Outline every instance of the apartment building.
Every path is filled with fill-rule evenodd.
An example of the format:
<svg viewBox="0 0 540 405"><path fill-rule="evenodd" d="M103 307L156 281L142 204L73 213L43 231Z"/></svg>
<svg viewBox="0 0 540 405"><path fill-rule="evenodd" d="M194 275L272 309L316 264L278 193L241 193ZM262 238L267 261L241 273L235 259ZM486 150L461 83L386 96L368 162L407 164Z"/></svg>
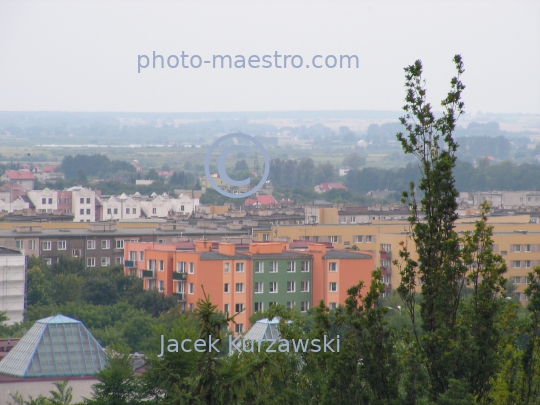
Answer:
<svg viewBox="0 0 540 405"><path fill-rule="evenodd" d="M94 222L100 220L99 209L96 209L96 192L93 190L78 187L67 190L72 192L72 212L74 215L74 222Z"/></svg>
<svg viewBox="0 0 540 405"><path fill-rule="evenodd" d="M310 244L305 251L290 250L288 244L283 242L265 243L252 243L247 246L224 243L215 244L207 240L197 240L191 248L183 244L126 243L124 254L126 274L144 278L144 289L156 289L168 295L176 295L184 311L195 309L197 301L207 294L220 311L236 314L236 324L229 325L237 333L245 332L249 326L249 317L255 312L264 310L273 305L279 304L305 312L322 299L334 307L345 302L347 289L362 280L369 285L374 264L373 256L365 253L327 250L324 245Z"/></svg>
<svg viewBox="0 0 540 405"><path fill-rule="evenodd" d="M0 247L0 312L4 312L8 318L5 324L12 325L24 321L24 311L26 307L25 292L26 294L26 260L19 250L2 247Z"/></svg>
<svg viewBox="0 0 540 405"><path fill-rule="evenodd" d="M482 203L486 201L493 207L511 209L509 208L528 207L540 207L540 191L486 191L480 192L460 192L460 202L474 207L479 207Z"/></svg>
<svg viewBox="0 0 540 405"><path fill-rule="evenodd" d="M27 195L30 200L34 206L37 213L51 213L58 209L58 191L47 188L41 190L32 190L28 191Z"/></svg>
<svg viewBox="0 0 540 405"><path fill-rule="evenodd" d="M134 199L123 193L121 196L115 196L105 197L101 199L103 218L101 219L106 220L131 219L139 218L142 214L140 201Z"/></svg>
<svg viewBox="0 0 540 405"><path fill-rule="evenodd" d="M285 225L254 229L253 233L255 242L264 240L292 242L300 240L311 242L331 242L336 249L358 249L374 256L376 266L383 269L384 282L389 286L386 293L396 289L401 282L398 267L392 264L392 260L399 259L399 252L402 243L415 257L414 241L410 238L410 227L407 221L376 220L366 224L310 225ZM508 268L506 276L515 287L515 295L524 305L529 298L523 292L528 282L527 274L536 266L540 265L540 224L532 222L529 215L520 216L488 217L488 224L494 227L493 234L494 250L502 255ZM474 232L475 218L466 218L456 221L456 231L462 236L465 232Z"/></svg>

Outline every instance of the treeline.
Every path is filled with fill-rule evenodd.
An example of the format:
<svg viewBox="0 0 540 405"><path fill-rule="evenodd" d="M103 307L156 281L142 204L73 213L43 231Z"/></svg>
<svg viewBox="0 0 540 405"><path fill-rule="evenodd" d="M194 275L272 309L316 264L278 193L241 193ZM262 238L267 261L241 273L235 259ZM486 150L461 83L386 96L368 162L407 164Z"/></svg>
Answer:
<svg viewBox="0 0 540 405"><path fill-rule="evenodd" d="M63 158L60 169L65 175L67 179L80 178L84 176L95 176L102 178L109 174L115 174L119 172L124 172L135 173L136 171L135 167L129 163L124 161L114 160L111 161L107 156L99 154L89 155L79 155L74 156L69 155Z"/></svg>
<svg viewBox="0 0 540 405"><path fill-rule="evenodd" d="M524 163L520 165L507 161L491 165L487 159L483 159L476 168L470 163L457 160L454 172L457 191L478 191L501 190L515 191L522 190L540 190L540 165ZM359 170L350 170L345 178L345 185L351 190L366 194L369 190L381 190L386 189L400 191L406 190L411 181L418 182L421 176L418 166L414 164L409 164L401 169L383 169L371 167L366 167Z"/></svg>
<svg viewBox="0 0 540 405"><path fill-rule="evenodd" d="M276 158L271 160L270 164L269 179L273 185L293 187L298 186L313 186L321 183L334 181L337 176L334 166L329 163L315 165L314 161L310 158L299 161L290 159L286 160Z"/></svg>
<svg viewBox="0 0 540 405"><path fill-rule="evenodd" d="M167 297L154 290L143 290L142 279L124 275L122 265L111 266L103 268L86 268L82 259L62 257L50 267L43 261L34 257L28 257L27 286L27 310L25 323L0 327L1 336L20 336L24 330L28 330L36 320L58 314L62 314L80 320L87 327L103 346L111 347L117 345L127 348L132 351L144 351L154 346L152 339L152 327L166 321L162 317L178 303L173 297Z"/></svg>

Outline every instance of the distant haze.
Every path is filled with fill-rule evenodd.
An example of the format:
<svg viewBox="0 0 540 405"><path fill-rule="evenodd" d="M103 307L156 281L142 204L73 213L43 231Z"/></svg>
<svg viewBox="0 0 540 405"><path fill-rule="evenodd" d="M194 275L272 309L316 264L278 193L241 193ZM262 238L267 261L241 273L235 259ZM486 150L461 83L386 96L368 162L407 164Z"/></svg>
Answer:
<svg viewBox="0 0 540 405"><path fill-rule="evenodd" d="M540 1L444 1L419 1L226 1L148 1L144 2L124 1L0 1L0 111L98 111L171 112L328 110L376 110L399 111L404 103L403 68L417 59L423 60L430 100L436 109L448 90L453 71L452 56L458 52L463 56L466 72L462 79L467 87L464 94L467 112L514 113L540 114ZM199 54L204 59L211 59L214 54L246 55L282 54L301 55L306 61L314 55L357 54L359 59L359 69L260 69L214 69L205 65L198 69L148 69L137 72L138 54L152 55L153 50L162 55Z"/></svg>

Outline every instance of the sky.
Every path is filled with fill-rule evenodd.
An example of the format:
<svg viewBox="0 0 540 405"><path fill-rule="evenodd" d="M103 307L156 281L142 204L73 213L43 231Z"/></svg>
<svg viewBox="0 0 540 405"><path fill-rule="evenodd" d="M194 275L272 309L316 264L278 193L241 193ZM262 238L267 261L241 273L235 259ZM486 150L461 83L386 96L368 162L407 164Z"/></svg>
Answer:
<svg viewBox="0 0 540 405"><path fill-rule="evenodd" d="M463 95L467 112L516 113L540 114L540 1L445 1L323 1L319 0L301 1L132 1L8 1L0 0L0 111L104 111L171 112L327 110L400 110L404 103L404 67L419 59L423 62L429 99L437 110L449 87L449 82L454 73L453 56L461 53L466 70L462 78L466 88ZM252 68L248 66L248 57L270 55L275 62L274 54L290 55L288 68ZM359 68L326 68L323 61L330 55L357 55ZM245 56L246 68L212 68L213 55ZM189 57L183 59L188 68L168 67L167 60L173 66L183 51ZM301 55L303 63L298 69L290 66L292 55ZM152 68L152 52L164 56L164 69L158 57L156 68ZM193 54L211 62L195 69L199 61ZM316 70L312 64L314 55L322 55L314 62L324 66ZM138 69L147 61L141 55L150 55L149 67ZM283 56L277 64L283 65Z"/></svg>

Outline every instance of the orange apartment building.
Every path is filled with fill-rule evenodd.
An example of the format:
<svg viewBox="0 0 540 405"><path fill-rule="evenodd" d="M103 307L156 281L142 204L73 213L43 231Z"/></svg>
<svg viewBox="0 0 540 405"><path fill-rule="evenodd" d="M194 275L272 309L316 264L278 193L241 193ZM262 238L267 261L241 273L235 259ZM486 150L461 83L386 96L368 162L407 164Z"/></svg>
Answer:
<svg viewBox="0 0 540 405"><path fill-rule="evenodd" d="M347 289L363 280L368 288L371 278L371 272L375 267L374 256L366 253L328 249L325 245L310 243L305 251L291 250L288 243L282 242L252 243L248 246L200 240L190 246L171 243L157 243L125 242L125 274L144 278L144 289L157 289L167 295L176 295L183 310L194 310L199 299L204 298L204 291L221 312L238 313L235 319L237 324L234 329L237 334L249 329L249 318L254 312L267 309L270 305L281 304L291 308L298 307L303 313L321 300L333 308L345 302Z"/></svg>

